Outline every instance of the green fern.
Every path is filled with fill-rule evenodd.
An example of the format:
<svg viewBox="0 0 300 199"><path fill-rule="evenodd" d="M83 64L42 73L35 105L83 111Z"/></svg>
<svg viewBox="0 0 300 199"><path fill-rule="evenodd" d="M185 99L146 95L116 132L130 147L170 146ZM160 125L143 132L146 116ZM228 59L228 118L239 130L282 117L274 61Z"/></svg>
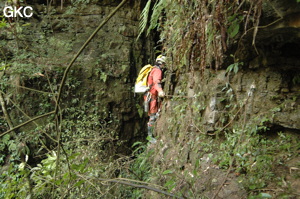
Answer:
<svg viewBox="0 0 300 199"><path fill-rule="evenodd" d="M151 16L150 23L150 25L148 29L147 34L148 35L152 29L154 29L159 26L158 19L159 21L159 17L160 17L163 10L166 6L167 4L167 0L158 0L160 1L156 1L155 6L154 4L153 12Z"/></svg>
<svg viewBox="0 0 300 199"><path fill-rule="evenodd" d="M137 38L137 40L144 31L147 25L149 13L150 10L151 0L148 0L148 1L141 14L140 19L139 30L139 34Z"/></svg>

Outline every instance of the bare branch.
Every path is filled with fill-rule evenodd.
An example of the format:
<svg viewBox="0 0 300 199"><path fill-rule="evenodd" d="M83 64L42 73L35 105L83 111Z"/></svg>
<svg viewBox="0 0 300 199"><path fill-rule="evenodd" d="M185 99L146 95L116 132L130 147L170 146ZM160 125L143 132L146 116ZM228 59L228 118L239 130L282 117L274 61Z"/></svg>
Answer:
<svg viewBox="0 0 300 199"><path fill-rule="evenodd" d="M157 192L158 193L159 193L172 197L182 199L182 197L177 196L173 194L167 192L160 189L159 189L142 184L138 184L130 182L129 183L130 179L126 179L126 182L124 179L120 179L116 178L117 179L112 179L96 178L99 180L107 182L123 184L124 185L131 186L133 187L146 189ZM135 180L134 182L136 182Z"/></svg>
<svg viewBox="0 0 300 199"><path fill-rule="evenodd" d="M50 115L55 114L55 111L50 111L52 112L49 112L45 114L38 116L27 121L19 125L18 125L11 129L1 134L0 133L0 137L4 136L4 135L13 131L32 122L39 119Z"/></svg>

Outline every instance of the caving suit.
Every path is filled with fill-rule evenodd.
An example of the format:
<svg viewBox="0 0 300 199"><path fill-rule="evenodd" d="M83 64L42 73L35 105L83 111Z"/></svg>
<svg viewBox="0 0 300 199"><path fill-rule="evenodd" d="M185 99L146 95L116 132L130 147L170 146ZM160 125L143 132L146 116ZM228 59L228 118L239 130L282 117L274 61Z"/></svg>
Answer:
<svg viewBox="0 0 300 199"><path fill-rule="evenodd" d="M154 124L155 124L157 117L157 113L159 109L158 94L159 92L163 91L161 83L162 77L163 74L161 69L160 66L155 65L153 69L151 71L148 77L147 83L150 89L149 91L151 95L151 100L150 98L148 114L150 116L148 124L148 136L152 137L153 133ZM146 96L144 99L146 100Z"/></svg>

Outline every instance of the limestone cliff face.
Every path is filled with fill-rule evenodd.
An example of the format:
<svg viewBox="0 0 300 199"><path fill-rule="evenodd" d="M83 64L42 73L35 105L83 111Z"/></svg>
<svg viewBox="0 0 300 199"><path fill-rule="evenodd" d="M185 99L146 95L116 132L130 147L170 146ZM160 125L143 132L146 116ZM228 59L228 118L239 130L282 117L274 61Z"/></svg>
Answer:
<svg viewBox="0 0 300 199"><path fill-rule="evenodd" d="M12 79L5 92L17 91L14 96L24 96L19 105L32 117L44 111L49 111L53 108L54 102L51 93L49 96L40 94L31 90L20 88L20 86L50 92L56 93L64 70L84 43L98 26L121 1L102 1L89 3L77 2L60 4L60 2L54 2L50 5L43 1L27 1L27 5L33 6L34 16L28 19L16 19L18 23L10 24L0 30L1 43L1 62L8 64L5 77ZM99 120L109 121L120 138L128 141L130 146L137 139L143 137L144 128L143 123L137 111L136 104L140 104L140 96L134 97L132 90L137 72L143 65L151 61L152 41L141 39L137 40L139 19L139 15L144 3L139 1L128 1L108 22L98 33L84 50L72 67L62 94L62 108L72 108L79 109L85 107L86 111L99 115ZM24 115L12 108L11 115L15 125L27 119Z"/></svg>
<svg viewBox="0 0 300 199"><path fill-rule="evenodd" d="M264 2L259 26L256 35L253 28L240 36L235 44L229 45L229 49L225 54L222 66L217 70L208 67L203 70L198 70L197 65L193 66L188 65L198 61L188 60L181 71L170 71L167 75L165 89L170 96L164 99L162 112L157 125L157 133L159 146L153 146L157 155L154 159L154 165L163 170L173 169L174 174L162 177L156 176L155 182L165 181L169 182L174 181L178 182L172 189L176 191L186 190L186 196L190 196L187 190L195 188L194 194L215 198L247 198L245 191L257 186L266 187L271 187L275 184L267 179L264 184L259 185L261 181L256 181L253 173L259 171L254 168L262 167L258 165L263 153L263 161L267 161L268 153L273 158L268 165L263 163L266 167L260 171L272 171L273 179L283 175L290 180L292 196L300 193L296 190L300 179L292 177L287 168L299 161L297 150L290 153L290 158L285 159L282 166L275 161L281 158L276 154L285 153L281 146L284 141L280 134L292 138L290 144L296 147L299 140L300 126L300 65L299 58L300 38L298 25L300 9L300 4L295 1L277 1ZM275 140L275 152L270 151L263 142L270 142ZM228 164L228 172L226 176L218 169L224 165L224 159ZM283 192L270 193L275 196Z"/></svg>
<svg viewBox="0 0 300 199"><path fill-rule="evenodd" d="M213 70L207 69L204 73L196 70L197 66L192 66L195 70L177 75L174 82L174 74L167 76L169 82L173 78L171 83L167 82L166 87L170 95L178 96L183 93L187 94L187 97L201 104L201 110L199 110L199 114L204 132L217 130L228 123L233 117L232 107L235 104L244 104L247 114L247 121L251 121L255 118L267 118L269 127L283 128L300 130L299 122L300 116L300 101L299 96L300 92L299 79L300 75L299 70L300 68L299 55L300 39L298 21L300 21L300 5L295 1L271 1L263 3L262 14L257 34L254 34L254 28L251 29L239 39L236 45L232 45L224 59L224 63L220 70ZM173 109L171 103L175 103L167 99L167 106L166 110ZM234 118L235 122L241 122L238 118ZM235 60L230 60L233 55Z"/></svg>

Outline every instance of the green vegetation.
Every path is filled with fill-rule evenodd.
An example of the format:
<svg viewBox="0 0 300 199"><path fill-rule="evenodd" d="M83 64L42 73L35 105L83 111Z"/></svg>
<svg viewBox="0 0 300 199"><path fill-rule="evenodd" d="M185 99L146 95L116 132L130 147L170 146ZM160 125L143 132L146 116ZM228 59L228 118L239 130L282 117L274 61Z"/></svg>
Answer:
<svg viewBox="0 0 300 199"><path fill-rule="evenodd" d="M291 152L299 148L299 144L296 139L291 139L292 134L288 134L280 132L270 132L268 127L269 119L265 117L258 117L246 122L246 114L242 111L237 112L238 116L234 115L230 116L231 119L240 118L239 123L229 126L230 122L222 124L214 134L204 134L205 129L200 128L204 116L203 111L205 108L201 93L190 99L182 98L173 98L172 101L177 104L171 111L166 113L168 118L164 129L160 129L162 138L165 142L164 136L167 136L169 141L165 144L161 143L160 149L162 154L157 156L161 159L160 163L153 167L151 171L151 177L157 183L171 191L187 198L196 198L203 196L198 186L203 186L213 192L221 182L216 183L217 169L225 170L236 175L239 187L248 192L250 198L268 198L270 194L262 191L271 184L275 186L283 188L287 185L282 184L282 178L278 177L278 168L284 165L287 161L297 157L298 154ZM236 110L249 105L246 103L241 103L241 107L233 108ZM269 116L273 115L273 110L270 110ZM285 195L291 194L287 189Z"/></svg>
<svg viewBox="0 0 300 199"><path fill-rule="evenodd" d="M160 41L165 43L163 47L164 51L167 55L172 55L172 70L176 70L184 65L191 71L195 70L194 66L200 66L202 71L208 66L216 68L220 68L224 60L224 55L229 46L237 40L237 35L248 30L239 27L247 27L250 23L258 26L262 1L245 1L240 6L237 4L225 4L221 1L202 1L200 2L195 0L191 1L187 0L176 2L169 0L156 0L150 19L150 9L151 0L149 0L141 15L140 30L140 34L145 30L148 22L149 24L147 33L156 28L160 33ZM183 17L187 20L179 20ZM244 12L249 14L245 16Z"/></svg>
<svg viewBox="0 0 300 199"><path fill-rule="evenodd" d="M38 9L44 9L41 23L26 23L22 20L9 23L2 17L0 23L0 90L3 101L0 117L0 198L10 199L17 198L201 198L216 198L222 188L228 186L231 192L242 198L270 198L278 196L284 198L297 196L286 178L299 179L299 163L287 164L297 157L300 146L298 131L280 126L271 126L284 110L295 112L298 107L299 95L287 93L283 88L270 90L271 96L261 94L260 99L270 98L272 103L269 110L262 112L253 106L254 88L248 78L238 88L233 86L233 82L243 78L240 74L248 64L232 52L244 34L258 25L262 7L262 1L258 0L253 1L245 0L241 4L207 0L184 0L178 1L166 0L146 1L142 2L145 6L141 14L138 38L156 31L160 33L158 45L161 50L170 60L167 66L165 89L169 95L164 100L156 131L157 145L147 144L143 133L145 114L139 100L130 95L132 72L138 59L145 59L144 55L132 51L141 51L140 47L127 53L130 61L123 63L113 60L103 47L102 38L107 39L107 30L93 41L90 49L86 49L74 65L66 66L90 32L89 22L95 19L88 13L82 14L87 21L80 22L80 26L71 24L71 20L77 20L76 12L95 1L74 0L65 8L64 14L56 16L56 7L48 5ZM300 76L295 73L286 85L287 89L298 88ZM114 38L122 40L121 45L131 45L140 40L119 37L119 28ZM127 17L134 14L122 11L121 17L129 24ZM116 47L113 51L119 52L115 56L124 55L120 51L127 51ZM94 13L105 13L106 9L97 9ZM269 76L261 78L271 81ZM252 35L255 41L256 31ZM71 33L64 37L65 32Z"/></svg>

